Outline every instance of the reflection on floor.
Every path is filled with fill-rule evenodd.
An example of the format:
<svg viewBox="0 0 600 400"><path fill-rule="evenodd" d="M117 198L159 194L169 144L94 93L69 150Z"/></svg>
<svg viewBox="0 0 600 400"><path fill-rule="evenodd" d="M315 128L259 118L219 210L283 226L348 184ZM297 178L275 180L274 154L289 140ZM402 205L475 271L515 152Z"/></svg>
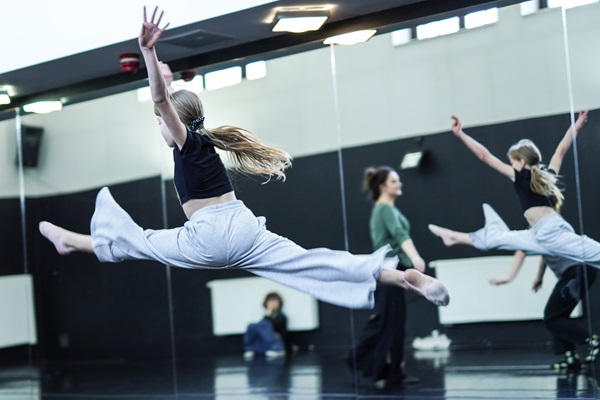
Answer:
<svg viewBox="0 0 600 400"><path fill-rule="evenodd" d="M407 387L396 386L377 390L370 379L353 376L339 359L343 351L317 351L271 360L257 358L251 361L244 361L241 354L190 360L178 360L175 372L170 362L121 363L123 362L45 364L32 367L14 366L0 368L0 399L70 399L126 399L130 400L153 399L260 399L281 400L328 399L487 399L569 399L595 398L599 397L597 365L578 374L559 374L548 368L554 356L545 349L521 349L517 350L492 350L437 352L415 352L407 356L407 372L421 378L421 383Z"/></svg>

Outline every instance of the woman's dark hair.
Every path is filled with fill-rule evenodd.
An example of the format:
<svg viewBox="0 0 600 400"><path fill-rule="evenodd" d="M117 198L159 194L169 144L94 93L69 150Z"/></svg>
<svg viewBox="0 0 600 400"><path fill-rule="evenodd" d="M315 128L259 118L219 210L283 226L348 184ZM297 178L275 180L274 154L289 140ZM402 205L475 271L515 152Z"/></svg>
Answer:
<svg viewBox="0 0 600 400"><path fill-rule="evenodd" d="M379 198L381 194L380 185L385 183L390 173L394 171L394 169L388 166L381 166L379 167L370 167L366 168L364 172L363 185L363 190L371 195L373 201L375 201Z"/></svg>
<svg viewBox="0 0 600 400"><path fill-rule="evenodd" d="M281 296L276 292L271 292L266 295L264 300L263 303L263 307L266 308L268 301L272 299L276 299L279 301L280 305L280 310L283 306L283 300Z"/></svg>

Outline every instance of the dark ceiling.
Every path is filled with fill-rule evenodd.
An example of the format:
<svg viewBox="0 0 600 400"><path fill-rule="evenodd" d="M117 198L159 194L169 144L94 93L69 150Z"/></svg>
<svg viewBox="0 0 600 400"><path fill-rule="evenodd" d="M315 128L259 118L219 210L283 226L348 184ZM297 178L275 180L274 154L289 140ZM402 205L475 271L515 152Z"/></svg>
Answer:
<svg viewBox="0 0 600 400"><path fill-rule="evenodd" d="M307 5L303 0L283 0L276 2L184 26L167 30L157 48L159 58L169 64L175 73L193 68L199 73L258 60L270 59L321 47L324 38L358 29L377 28L379 34L433 20L492 7L518 3L518 1L444 0L312 0L310 5L335 4L335 8L325 25L318 31L299 34L271 32L272 25L263 22L273 11L274 7L283 7ZM0 115L9 118L12 113L1 113L33 101L62 99L66 105L114 94L144 86L146 74L142 67L135 75L120 71L119 54L138 51L137 38L119 43L6 73L0 75L0 85L11 85L16 89L10 105L0 106Z"/></svg>

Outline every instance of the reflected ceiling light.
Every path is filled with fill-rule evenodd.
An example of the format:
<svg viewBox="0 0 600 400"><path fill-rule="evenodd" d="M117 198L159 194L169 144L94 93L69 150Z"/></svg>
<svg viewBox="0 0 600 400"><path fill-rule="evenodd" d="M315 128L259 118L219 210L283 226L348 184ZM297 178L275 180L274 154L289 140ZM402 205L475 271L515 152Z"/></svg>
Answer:
<svg viewBox="0 0 600 400"><path fill-rule="evenodd" d="M324 44L352 45L355 44L365 42L371 38L376 32L376 30L361 30L331 37L325 39Z"/></svg>
<svg viewBox="0 0 600 400"><path fill-rule="evenodd" d="M33 113L43 114L61 110L62 108L62 102L57 100L55 101L41 101L24 105L23 108L24 112Z"/></svg>
<svg viewBox="0 0 600 400"><path fill-rule="evenodd" d="M276 17L277 22L272 29L273 32L285 32L300 33L310 31L315 31L321 28L321 27L329 17L329 12L326 10L300 10L296 11L278 11Z"/></svg>
<svg viewBox="0 0 600 400"><path fill-rule="evenodd" d="M0 105L10 104L11 102L10 96L9 95L7 91L0 91Z"/></svg>

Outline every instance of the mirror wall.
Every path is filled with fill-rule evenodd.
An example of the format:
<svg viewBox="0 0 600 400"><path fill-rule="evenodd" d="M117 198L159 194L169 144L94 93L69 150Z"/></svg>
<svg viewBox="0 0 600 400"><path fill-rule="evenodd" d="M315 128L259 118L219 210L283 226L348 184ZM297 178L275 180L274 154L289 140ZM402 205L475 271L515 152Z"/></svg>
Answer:
<svg viewBox="0 0 600 400"><path fill-rule="evenodd" d="M96 196L100 188L108 186L114 198L141 226L156 229L164 227L160 145L156 120L148 106L137 101L135 91L65 107L62 111L43 115L31 114L23 116L21 128L25 136L37 128L43 129L37 160L24 165L25 187L29 231L27 243L32 272L36 280L36 310L39 340L35 353L36 359L53 361L42 365L40 373L53 378L41 380L41 392L122 394L130 390L126 383L148 378L141 394L172 395L175 389L172 355L172 342L170 291L166 266L143 261L102 264L92 254L76 253L63 258L37 231L38 221L47 221L75 232L90 234L90 220L94 212Z"/></svg>
<svg viewBox="0 0 600 400"><path fill-rule="evenodd" d="M528 259L520 273L509 285L491 286L490 279L508 277L512 261L509 256L498 265L498 256L508 256L507 252L482 252L466 247L447 248L426 229L430 223L467 232L479 229L483 224L482 203L489 203L512 229L525 229L527 225L510 182L476 158L462 142L450 133L451 115L458 115L465 130L504 162L508 148L522 138L532 139L539 147L547 164L571 122L570 96L560 9L546 9L530 15L522 15L520 5L498 9L498 22L473 29L462 29L452 35L408 43L391 49L390 37L378 36L359 47L338 48L338 74L340 78L341 118L344 126L345 165L348 193L348 208L351 250L367 251L369 243L368 222L369 214L359 192L361 172L368 165L389 165L398 169L405 152L423 151L424 157L418 168L401 170L402 193L396 204L412 223L412 238L423 258L436 268L428 269L445 282L452 295L451 306L438 310L419 297L408 294L407 345L416 337L428 337L437 329L452 339L452 349L479 349L521 347L530 357L514 355L506 362L484 353L477 360L463 360L460 353L417 351L411 355L417 359L429 359L432 369L442 369L446 363L452 363L443 376L446 395L473 394L482 381L491 389L501 390L484 366L511 363L511 370L526 369L524 363L537 364L531 355L542 340L550 346L543 364L549 366L559 355L554 356L550 335L544 325L532 320L540 318L556 281L551 271L546 271L542 288L537 294L531 291L538 264ZM566 156L560 172L567 200L562 212L578 231L579 202L587 197L575 190L583 160L577 165L571 150ZM552 374L534 383L527 372L516 376L512 372L497 374L511 380L511 389L516 392L538 385L558 390L564 381ZM427 375L422 363L414 364L408 358L406 372ZM593 158L596 142L591 135L580 150ZM575 100L576 109L596 107L592 98ZM585 390L593 386L582 377L569 389ZM584 326L593 329L588 317L595 314L583 303ZM477 366L485 371L475 376L462 370ZM598 218L583 211L588 228ZM593 110L585 132L594 132ZM473 263L467 259L488 256ZM588 352L581 347L582 357Z"/></svg>
<svg viewBox="0 0 600 400"><path fill-rule="evenodd" d="M411 222L413 241L426 262L489 255L467 248L446 248L426 230L429 223L470 231L482 226L481 203L489 202L513 229L527 227L509 183L492 170L487 170L449 131L451 114L459 115L467 132L502 158L509 146L523 136L535 140L547 161L571 122L573 109L597 107L593 89L594 54L588 50L593 44L589 30L599 6L589 5L567 11L571 70L566 68L561 9L550 9L522 17L519 5L499 9L498 23L445 36L393 47L390 33L378 35L362 45L321 49L268 61L266 78L201 93L209 127L230 124L249 129L268 142L288 150L296 159L285 184L260 182L241 177L234 179L238 195L256 214L266 216L269 229L307 247L344 248L346 234L351 253L371 252L368 224L371 204L361 189L363 170L370 165L389 165L397 169L405 152L423 149L425 156L419 168L400 171L404 192L396 204ZM286 362L239 364L242 348L240 334L217 334L213 294L218 280L247 278L244 271L191 271L144 262L101 264L89 254L60 257L35 232L37 222L44 219L87 234L98 188L109 185L116 200L143 228L179 227L185 220L172 185L171 154L161 140L150 103L139 100L135 91L66 107L60 113L22 116L22 127L44 128L37 166L23 167L28 235L25 252L35 281L38 345L34 347L34 359L56 360L43 372L52 379L41 380L41 392L127 394L128 386L105 386L110 373L118 370L125 382L145 382L143 394L166 395L205 392L208 387L223 395L267 388L275 392L283 382L280 374L272 383L269 378L281 373L304 394L338 391L339 358L352 347L372 312L350 311L322 303L318 304L318 327L291 334L293 349L303 357L334 360L317 369ZM443 324L437 309L418 296L407 293L406 345L436 329L451 337L454 349L512 346L527 348L551 338L541 322L515 319L502 326L485 321ZM578 220L584 221L583 232L596 239L593 171L595 111L578 142L578 159L567 154L561 173L564 179L567 201L562 215L579 231ZM407 373L441 380L427 383L456 394L469 393L473 376L461 373L461 368L482 362L459 358L461 353L406 351ZM528 290L536 270L528 267L511 286L490 288L491 271L470 270L471 283L448 282L455 303L468 300L470 290L499 291L499 296L512 296ZM348 380L347 393L376 394L369 380ZM343 171L347 226L345 233L340 180ZM597 289L593 289L584 316L593 315ZM339 170L339 124L344 171ZM1 122L6 132L17 134L13 123ZM454 365L443 374L433 374L451 360ZM237 307L228 304L224 314L237 316ZM260 295L257 300L239 299L237 303L256 303L260 314ZM590 320L588 327L598 332L597 321ZM6 154L15 157L9 139ZM546 271L546 286L552 286L550 272ZM515 380L515 391L528 383ZM226 357L209 357L217 350ZM547 375L551 387L557 376ZM428 369L415 362L424 358ZM332 55L337 69L332 76ZM509 264L495 271L508 272ZM426 270L439 276L443 270ZM555 360L548 349L548 362ZM334 99L334 78L338 97Z"/></svg>
<svg viewBox="0 0 600 400"><path fill-rule="evenodd" d="M17 146L19 133L19 115L12 110L2 114L3 119L0 123L0 139L5 165L0 173L1 177L0 211L3 224L7 229L2 230L1 248L3 256L0 271L0 343L2 353L2 360L0 367L4 371L11 370L12 386L22 389L25 394L38 393L36 381L32 376L30 368L31 356L31 345L37 342L35 317L33 313L32 281L28 265L27 255L24 251L25 223L25 198L22 191L22 177L23 169L19 161L22 157L21 147Z"/></svg>
<svg viewBox="0 0 600 400"><path fill-rule="evenodd" d="M575 163L578 189L581 194L579 212L577 216L577 225L580 231L595 239L600 238L600 231L597 223L599 216L594 206L594 199L596 191L595 167L595 154L597 154L599 143L597 139L599 128L597 120L600 115L597 110L599 102L598 97L593 89L599 80L592 66L599 64L598 54L590 50L590 46L594 45L593 37L598 28L594 21L600 14L600 4L593 2L586 2L591 3L578 7L564 8L562 12L565 36L565 47L568 52L568 78L571 89L570 93L573 118L577 118L578 111L582 109L591 109L588 123L577 138L577 159ZM598 317L599 292L595 283L592 287L587 299L590 317L589 328L593 333L597 333L600 327ZM598 365L594 363L592 372L598 378ZM585 276L588 285L595 278L590 275Z"/></svg>

